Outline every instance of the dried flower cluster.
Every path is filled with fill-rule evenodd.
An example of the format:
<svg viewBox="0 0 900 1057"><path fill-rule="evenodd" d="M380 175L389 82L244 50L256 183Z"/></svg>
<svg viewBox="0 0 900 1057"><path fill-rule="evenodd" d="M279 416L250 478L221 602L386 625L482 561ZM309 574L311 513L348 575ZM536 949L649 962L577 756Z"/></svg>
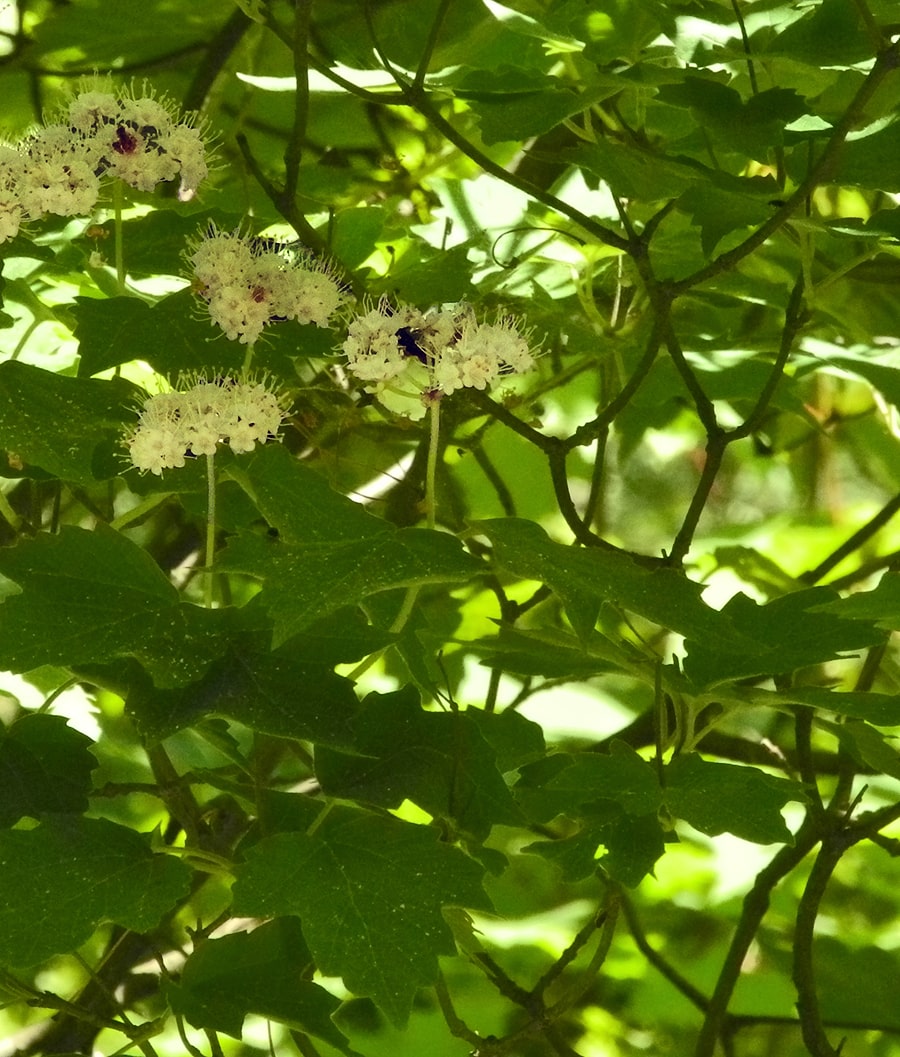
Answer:
<svg viewBox="0 0 900 1057"><path fill-rule="evenodd" d="M525 372L533 367L534 361L526 335L521 332L514 317L502 317L493 322L478 322L468 306L421 311L408 305L393 306L383 298L379 304L351 322L342 349L346 356L349 370L372 391L382 395L393 389L411 389L427 400L463 388L486 389L502 376Z"/></svg>
<svg viewBox="0 0 900 1057"><path fill-rule="evenodd" d="M201 380L185 390L163 392L146 398L137 427L127 441L132 463L138 469L160 475L164 469L184 467L187 456L213 455L219 443L227 443L235 453L248 452L278 432L283 415L277 396L260 383L239 382L225 379L212 382Z"/></svg>
<svg viewBox="0 0 900 1057"><path fill-rule="evenodd" d="M195 289L207 303L212 321L223 330L229 339L252 345L257 340L268 323L291 319L325 328L344 299L344 293L325 265L318 265L307 253L235 232L226 234L212 227L189 256L195 278Z"/></svg>
<svg viewBox="0 0 900 1057"><path fill-rule="evenodd" d="M16 145L0 145L0 243L16 235L22 222L37 219L49 213L65 216L89 215L97 203L104 179L115 178L140 191L151 192L159 182L181 178L179 194L183 199L191 197L208 172L205 150L200 131L188 122L179 120L170 104L150 95L139 96L105 90L88 90L76 96L58 122L41 127Z"/></svg>

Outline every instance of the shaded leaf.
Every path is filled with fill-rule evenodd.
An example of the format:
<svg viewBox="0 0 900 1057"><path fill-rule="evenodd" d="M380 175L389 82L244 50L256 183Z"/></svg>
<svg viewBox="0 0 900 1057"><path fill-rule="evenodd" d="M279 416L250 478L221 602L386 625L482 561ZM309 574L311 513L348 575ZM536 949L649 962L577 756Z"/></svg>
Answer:
<svg viewBox="0 0 900 1057"><path fill-rule="evenodd" d="M0 362L0 445L25 466L33 465L51 475L82 485L114 477L126 468L125 450L122 446L124 431L134 418L129 407L135 403L138 390L123 379L97 380L69 378L14 360Z"/></svg>
<svg viewBox="0 0 900 1057"><path fill-rule="evenodd" d="M844 722L837 724L818 720L817 725L829 730L854 760L861 765L876 772L900 779L900 755L884 736L867 723L858 719L848 719Z"/></svg>
<svg viewBox="0 0 900 1057"><path fill-rule="evenodd" d="M53 955L67 952L81 946L101 923L111 921L138 932L150 929L188 892L192 871L181 859L151 853L145 838L131 830L102 819L47 819L36 829L0 831L0 964L21 968L33 966Z"/></svg>
<svg viewBox="0 0 900 1057"><path fill-rule="evenodd" d="M353 722L353 755L320 750L316 755L316 774L327 795L395 808L408 798L433 816L453 818L465 832L484 840L493 824L517 825L524 821L497 767L495 752L480 733L479 725L468 712L428 712L421 708L417 692L408 689L385 695L371 694L365 700L362 712Z"/></svg>
<svg viewBox="0 0 900 1057"><path fill-rule="evenodd" d="M637 198L651 202L666 198L676 198L694 184L703 180L702 170L660 154L619 143L614 144L599 140L593 143L580 145L577 149L562 152L565 160L606 183L615 194L629 198Z"/></svg>
<svg viewBox="0 0 900 1057"><path fill-rule="evenodd" d="M613 878L629 887L636 887L651 870L664 851L664 835L656 812L637 816L629 814L618 804L610 803L604 811L591 811L583 829L573 836L555 841L537 841L521 849L527 853L539 854L557 865L566 881L576 882L594 874L599 866Z"/></svg>
<svg viewBox="0 0 900 1057"><path fill-rule="evenodd" d="M465 714L475 725L496 754L498 770L502 773L506 773L545 753L545 746L542 728L513 709L507 709L500 713L489 713L477 708L469 708Z"/></svg>
<svg viewBox="0 0 900 1057"><path fill-rule="evenodd" d="M886 1030L900 1031L900 968L896 951L877 946L859 946L855 939L847 943L834 936L817 935L814 940L814 957L816 969L816 984L823 1007L828 1009L828 1017L847 1025L858 1025L863 1028L873 1023L883 1024ZM856 980L863 986L847 986Z"/></svg>
<svg viewBox="0 0 900 1057"><path fill-rule="evenodd" d="M100 524L93 532L65 525L58 535L42 534L0 550L0 572L23 586L23 593L7 598L0 609L0 666L23 672L43 664L69 664L99 662L122 653L131 653L156 635L165 637L179 603L176 590L146 552L124 536Z"/></svg>
<svg viewBox="0 0 900 1057"><path fill-rule="evenodd" d="M249 933L244 932L208 940L195 950L187 960L177 983L165 981L165 991L171 1010L184 1016L194 1027L223 1032L239 1040L245 1015L255 1014L283 1024L322 1040L346 1054L355 1053L330 1018L342 1003L329 992L301 975L312 961L298 920L291 918L281 918L263 924Z"/></svg>
<svg viewBox="0 0 900 1057"><path fill-rule="evenodd" d="M753 767L707 761L694 752L675 758L666 768L665 802L673 815L686 821L701 832L712 835L728 832L749 841L764 844L777 842L792 843L793 839L780 812L788 801L805 801L805 794L798 783L775 777Z"/></svg>
<svg viewBox="0 0 900 1057"><path fill-rule="evenodd" d="M754 690L754 695L762 703L769 696L773 702L780 701L804 704L865 720L876 725L887 726L900 725L900 697L894 694L854 691L843 691L814 687L800 687L777 693Z"/></svg>
<svg viewBox="0 0 900 1057"><path fill-rule="evenodd" d="M472 71L455 86L455 93L465 99L478 119L483 140L486 144L525 139L545 133L567 118L586 109L601 98L613 94L610 88L580 93L562 86L554 86L553 79L536 72L527 78L520 69L519 70Z"/></svg>
<svg viewBox="0 0 900 1057"><path fill-rule="evenodd" d="M156 741L210 716L223 716L238 721L251 728L268 734L343 746L349 742L348 723L358 705L352 682L336 674L330 665L308 659L292 639L274 651L270 649L271 631L268 625L260 636L238 635L219 646L219 654L199 681L174 689L161 689L137 673L125 695L127 708L144 736Z"/></svg>
<svg viewBox="0 0 900 1057"><path fill-rule="evenodd" d="M247 862L237 867L233 909L235 914L263 916L293 914L300 916L305 938L321 973L341 977L354 993L371 996L397 1027L406 1024L416 989L434 983L438 970L437 955L454 953L453 936L440 911L443 905L490 909L481 884L482 868L453 847L441 843L433 829L404 823L389 816L374 816L338 807L314 833L287 833L265 838L250 851Z"/></svg>
<svg viewBox="0 0 900 1057"><path fill-rule="evenodd" d="M549 822L560 813L576 819L583 815L582 807L601 801L612 801L629 815L638 816L655 812L663 800L654 768L622 742L616 742L612 754L585 753L571 754L559 753L523 767L514 789L516 796L529 816L540 822Z"/></svg>
<svg viewBox="0 0 900 1057"><path fill-rule="evenodd" d="M480 521L476 527L494 543L496 560L503 567L520 576L546 583L563 601L576 632L584 638L593 628L601 602L610 602L681 634L708 637L737 646L740 642L726 617L705 605L700 597L703 588L672 569L646 569L625 555L594 548L586 549L553 543L536 523L514 518Z"/></svg>
<svg viewBox="0 0 900 1057"><path fill-rule="evenodd" d="M709 639L699 640L689 637L683 671L699 686L708 687L726 680L755 675L783 673L830 660L851 651L876 644L884 640L886 632L867 622L844 620L820 609L827 603L836 601L839 597L835 591L824 587L798 591L760 606L741 592L729 600L721 612L747 640L739 650L726 641Z"/></svg>
<svg viewBox="0 0 900 1057"><path fill-rule="evenodd" d="M153 306L135 297L118 297L106 299L78 298L73 308L80 353L79 375L85 377L134 360L145 360L157 371L174 381L184 371L204 372L208 375L230 375L240 371L246 352L246 345L228 339L204 312L204 304L187 288L160 299ZM292 377L289 357L299 355L328 355L335 340L330 331L288 320L269 326L254 349L254 366L272 373L277 377Z"/></svg>
<svg viewBox="0 0 900 1057"><path fill-rule="evenodd" d="M464 551L458 540L448 534L418 529L396 529L366 512L363 508L331 490L325 481L296 460L277 444L261 450L247 465L229 471L255 501L261 513L279 532L277 539L246 535L231 541L221 556L220 569L246 573L264 581L263 602L275 621L275 644L279 645L320 618L381 591L422 584L464 582L480 569L480 564Z"/></svg>
<svg viewBox="0 0 900 1057"><path fill-rule="evenodd" d="M45 714L26 714L17 719L6 731L0 743L0 828L14 824L23 816L38 818L48 813L79 814L87 809L92 770L96 765L96 759L87 751L92 740L70 726L64 717Z"/></svg>

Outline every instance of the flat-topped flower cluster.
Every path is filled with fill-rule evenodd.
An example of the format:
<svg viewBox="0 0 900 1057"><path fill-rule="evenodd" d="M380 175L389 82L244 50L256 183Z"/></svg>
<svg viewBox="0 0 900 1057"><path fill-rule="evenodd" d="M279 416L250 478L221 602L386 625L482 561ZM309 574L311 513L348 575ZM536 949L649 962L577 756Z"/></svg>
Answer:
<svg viewBox="0 0 900 1057"><path fill-rule="evenodd" d="M49 214L64 216L87 216L95 209L104 182L116 178L139 191L150 192L161 182L180 179L179 197L190 198L209 171L201 131L177 115L171 102L152 96L95 88L76 95L57 121L39 128L15 145L0 144L0 243L16 236L22 223Z"/></svg>
<svg viewBox="0 0 900 1057"><path fill-rule="evenodd" d="M324 328L345 299L345 295L326 265L317 263L308 252L235 232L227 233L211 227L189 255L194 277L194 288L207 304L212 321L222 329L228 338L246 344L255 343L268 323L292 319Z"/></svg>
<svg viewBox="0 0 900 1057"><path fill-rule="evenodd" d="M248 452L278 432L283 416L277 395L258 382L240 382L229 379L210 381L201 379L191 386L149 396L144 402L137 426L127 440L131 461L136 468L159 475L166 469L183 467L188 457L214 454L219 443L226 443L236 453Z"/></svg>
<svg viewBox="0 0 900 1057"><path fill-rule="evenodd" d="M378 304L351 321L342 347L349 371L382 400L390 394L417 393L424 404L463 388L487 389L501 377L526 372L534 366L534 357L529 348L528 334L521 331L514 316L501 316L492 322L479 322L468 304L424 311L407 305L393 305L383 297Z"/></svg>

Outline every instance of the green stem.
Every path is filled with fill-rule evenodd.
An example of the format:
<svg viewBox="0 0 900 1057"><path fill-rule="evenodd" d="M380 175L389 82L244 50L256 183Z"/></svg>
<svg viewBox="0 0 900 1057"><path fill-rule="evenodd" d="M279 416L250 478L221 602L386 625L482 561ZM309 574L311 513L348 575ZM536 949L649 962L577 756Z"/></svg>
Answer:
<svg viewBox="0 0 900 1057"><path fill-rule="evenodd" d="M254 354L255 343L248 344L241 370L241 381L247 382Z"/></svg>
<svg viewBox="0 0 900 1057"><path fill-rule="evenodd" d="M212 608L214 599L214 574L213 569L215 545L216 496L215 479L214 454L208 454L207 459L207 518L205 564L207 572L206 585L206 608Z"/></svg>
<svg viewBox="0 0 900 1057"><path fill-rule="evenodd" d="M332 810L334 806L334 802L330 800L326 800L322 805L319 813L309 826L306 832L306 836L312 836L318 830Z"/></svg>
<svg viewBox="0 0 900 1057"><path fill-rule="evenodd" d="M430 428L429 445L426 472L426 527L433 530L435 526L436 502L436 477L440 432L440 399L436 398L430 405Z"/></svg>
<svg viewBox="0 0 900 1057"><path fill-rule="evenodd" d="M135 506L124 512L110 522L110 527L114 529L119 530L143 517L171 497L171 493L162 492L151 495Z"/></svg>
<svg viewBox="0 0 900 1057"><path fill-rule="evenodd" d="M420 585L413 585L407 589L402 603L397 615L388 630L389 634L398 635L406 625L412 613L414 605L420 590ZM354 683L363 674L381 657L385 654L390 647L385 647L364 658L346 677Z"/></svg>
<svg viewBox="0 0 900 1057"><path fill-rule="evenodd" d="M113 186L114 226L115 236L115 260L117 284L121 294L127 294L124 258L124 239L122 215L123 197L121 181L116 181Z"/></svg>

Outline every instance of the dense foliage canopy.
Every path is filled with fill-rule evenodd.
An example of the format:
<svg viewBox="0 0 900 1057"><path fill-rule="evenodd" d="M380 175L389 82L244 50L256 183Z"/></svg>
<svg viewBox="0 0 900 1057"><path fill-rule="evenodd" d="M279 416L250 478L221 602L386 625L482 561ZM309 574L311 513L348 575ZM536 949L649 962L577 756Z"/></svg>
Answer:
<svg viewBox="0 0 900 1057"><path fill-rule="evenodd" d="M196 0L22 0L0 4L0 295L0 575L0 1054L300 1054L304 1057L623 1057L627 1055L886 1057L900 1055L900 752L900 656L890 634L900 615L900 311L900 6L888 0Z"/></svg>

